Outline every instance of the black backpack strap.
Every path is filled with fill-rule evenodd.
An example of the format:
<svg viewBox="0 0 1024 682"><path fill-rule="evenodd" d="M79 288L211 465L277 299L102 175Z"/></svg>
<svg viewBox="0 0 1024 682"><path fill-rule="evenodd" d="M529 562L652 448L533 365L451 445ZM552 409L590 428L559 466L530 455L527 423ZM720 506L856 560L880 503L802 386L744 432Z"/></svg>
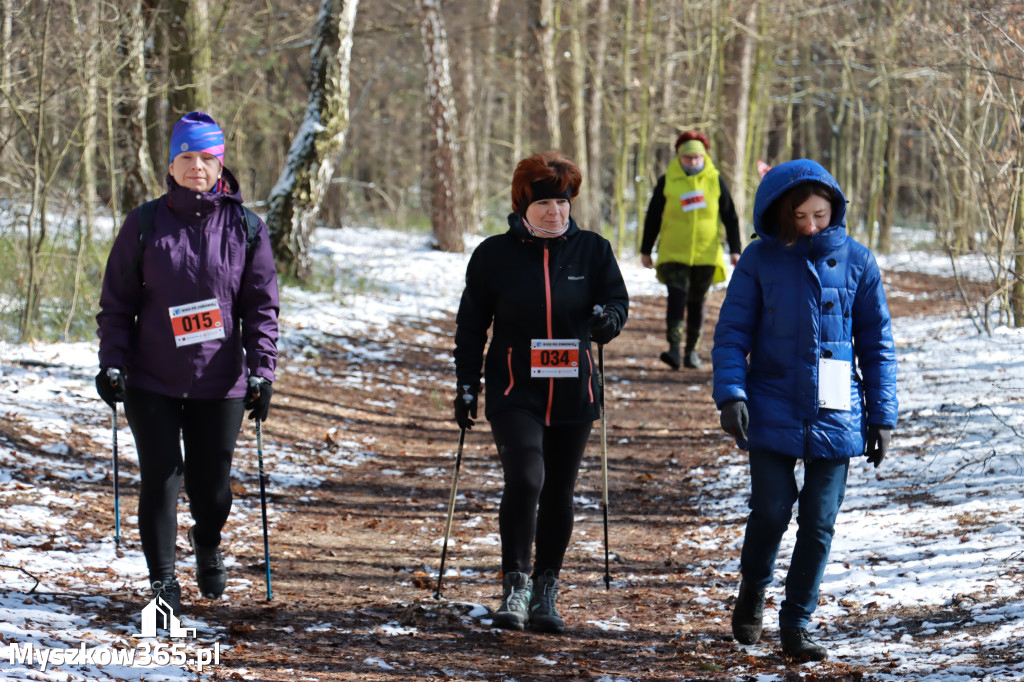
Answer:
<svg viewBox="0 0 1024 682"><path fill-rule="evenodd" d="M154 221L155 215L160 199L158 198L146 202L140 205L138 209L139 238L136 253L133 259L131 266L122 273L122 277L126 277L132 272L136 272L140 283L144 283L142 268L142 261L143 255L151 228Z"/></svg>
<svg viewBox="0 0 1024 682"><path fill-rule="evenodd" d="M258 234L259 224L259 218L255 213L243 205L244 218L247 229L246 250L247 254L251 252Z"/></svg>

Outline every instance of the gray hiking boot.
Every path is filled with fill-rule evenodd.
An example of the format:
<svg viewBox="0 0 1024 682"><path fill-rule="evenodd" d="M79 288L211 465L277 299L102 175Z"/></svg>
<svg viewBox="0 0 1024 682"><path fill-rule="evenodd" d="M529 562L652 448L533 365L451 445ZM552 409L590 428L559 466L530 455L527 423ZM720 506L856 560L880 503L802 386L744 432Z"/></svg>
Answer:
<svg viewBox="0 0 1024 682"><path fill-rule="evenodd" d="M181 587L177 580L172 575L151 581L151 600L160 598L172 612L174 616L180 618L181 614Z"/></svg>
<svg viewBox="0 0 1024 682"><path fill-rule="evenodd" d="M188 531L188 538L194 552L196 561L196 577L198 586L201 593L205 598L212 599L220 597L224 591L226 583L226 568L223 562L222 554L219 548L203 548L194 539L194 527Z"/></svg>
<svg viewBox="0 0 1024 682"><path fill-rule="evenodd" d="M782 650L784 654L805 661L822 661L827 659L828 655L826 649L812 640L806 628L788 627L781 627L780 630Z"/></svg>
<svg viewBox="0 0 1024 682"><path fill-rule="evenodd" d="M681 359L678 346L670 349L669 350L661 353L659 357L661 361L668 365L671 369L676 370L681 366Z"/></svg>
<svg viewBox="0 0 1024 682"><path fill-rule="evenodd" d="M742 644L754 644L759 640L762 630L763 617L765 602L765 590L755 590L749 587L745 581L741 581L739 592L732 616L732 631L735 639Z"/></svg>
<svg viewBox="0 0 1024 682"><path fill-rule="evenodd" d="M555 606L559 582L554 572L549 569L533 580L533 592L529 607L529 619L531 628L540 632L561 633L564 629L564 623Z"/></svg>
<svg viewBox="0 0 1024 682"><path fill-rule="evenodd" d="M523 630L529 618L528 607L532 595L530 579L526 573L520 572L512 572L505 575L503 579L503 596L502 601L492 620L493 627L505 629Z"/></svg>
<svg viewBox="0 0 1024 682"><path fill-rule="evenodd" d="M683 363L686 368L697 369L702 368L702 362L696 350L687 350L683 358Z"/></svg>

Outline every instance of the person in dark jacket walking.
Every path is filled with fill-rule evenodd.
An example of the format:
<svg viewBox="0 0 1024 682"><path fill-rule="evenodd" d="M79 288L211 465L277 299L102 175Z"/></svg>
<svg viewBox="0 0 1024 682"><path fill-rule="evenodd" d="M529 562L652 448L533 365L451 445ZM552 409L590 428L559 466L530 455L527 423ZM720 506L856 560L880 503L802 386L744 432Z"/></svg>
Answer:
<svg viewBox="0 0 1024 682"><path fill-rule="evenodd" d="M179 614L181 587L175 576L178 495L183 481L194 523L187 535L195 554L197 587L205 598L218 598L224 591L227 575L220 548L221 532L231 509L230 473L233 453L246 409L250 419L267 419L277 359L279 298L276 272L266 226L260 219L252 240L238 184L224 164L224 134L212 117L197 110L182 116L171 132L168 189L147 219L140 207L128 213L108 257L97 316L100 371L95 380L99 396L112 407L122 400L138 453L140 473L139 531L153 592Z"/></svg>
<svg viewBox="0 0 1024 682"><path fill-rule="evenodd" d="M709 157L710 141L701 131L685 131L678 136L675 146L677 156L656 183L645 217L640 259L645 268L656 267L651 255L657 242L657 277L667 288L666 322L668 349L659 356L672 370L680 367L699 368L702 364L697 351L702 337L707 296L711 286L727 279L719 223L724 224L733 266L737 263L742 247L738 216L726 184ZM684 310L686 321L685 346L681 357Z"/></svg>
<svg viewBox="0 0 1024 682"><path fill-rule="evenodd" d="M771 582L781 539L790 521L794 502L799 504L798 531L778 617L783 653L802 659L824 660L828 651L809 637L807 626L816 606L839 510L844 497L851 458L863 455L877 468L885 456L897 418L897 367L889 313L878 267L872 253L845 233L846 201L835 179L818 163L803 159L786 162L768 171L757 189L754 208L756 239L744 251L730 281L715 332L713 352L714 397L723 427L749 455L751 485L750 508L740 560L741 582L732 618L733 635L742 644L756 643L761 635L766 589ZM803 486L798 489L794 467L803 460Z"/></svg>
<svg viewBox="0 0 1024 682"><path fill-rule="evenodd" d="M620 333L628 315L628 294L609 242L596 233L581 230L570 215L571 203L578 193L583 178L578 167L555 151L534 154L518 163L512 179L512 214L508 217L509 231L482 241L471 256L457 318L454 355L458 385L454 417L462 429L472 428L477 414L482 365L486 389L485 411L503 468L504 488L498 516L502 546L503 598L492 622L495 627L560 632L565 628L555 604L564 555L570 541L574 518L573 493L578 471L593 423L599 417L600 389L591 341L606 345ZM485 362L484 353L489 329L493 330ZM531 551L535 543L535 559L531 566Z"/></svg>

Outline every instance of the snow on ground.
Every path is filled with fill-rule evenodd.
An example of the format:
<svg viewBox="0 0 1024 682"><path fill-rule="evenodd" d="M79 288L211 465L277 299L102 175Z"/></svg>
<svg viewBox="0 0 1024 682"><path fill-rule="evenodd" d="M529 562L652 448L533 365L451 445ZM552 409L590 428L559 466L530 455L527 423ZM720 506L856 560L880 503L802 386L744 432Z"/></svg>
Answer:
<svg viewBox="0 0 1024 682"><path fill-rule="evenodd" d="M978 335L963 318L899 318L894 326L899 358L900 419L891 453L879 470L855 461L822 589L823 603L818 612L835 659L877 669L879 660L888 661L887 673L872 672L873 679L912 679L939 682L980 679L994 681L1024 679L1024 661L1019 644L1024 635L1024 360L1022 330L998 328L991 337ZM109 626L69 612L50 594L146 594L144 560L137 550L115 554L112 538L94 544L60 532L77 508L109 505L108 454L77 453L79 465L59 467L0 437L0 565L0 669L5 679L100 680L194 680L197 674L174 660L154 660L147 666L117 664L118 651L155 651L159 641L140 637L134 626ZM322 334L344 343L354 358L370 357L396 342L390 321L400 316L434 320L456 309L468 255L434 252L426 235L354 228L319 232L317 252L331 274L324 292L312 294L286 288L283 295L282 353L312 358ZM57 459L68 452L63 438L74 430L106 446L112 445L108 410L95 398L92 379L97 369L95 343L16 345L0 341L0 409L7 419L27 423L53 439L33 444ZM703 508L739 529L717 565L705 570L736 575L746 484L745 459L738 452L712 476L704 476ZM271 474L273 487L315 488L320 470L297 453L277 449ZM41 650L88 649L92 660L50 665L41 673L37 662L11 660L25 652L29 643ZM342 462L355 466L372 456L372 434L342 433L336 437ZM878 259L882 268L944 273L943 258L906 253ZM628 258L620 263L632 295L662 295L653 275ZM185 617L184 626L198 628L185 653L194 658L215 645L218 630ZM844 616L868 613L870 628L853 632L841 628ZM119 442L121 459L135 456L131 439L122 417ZM61 478L92 484L73 496L62 489ZM776 575L783 576L794 536L788 532ZM233 514L258 516L251 499L240 499ZM28 487L10 474L14 470L31 471L38 485ZM241 465L240 480L253 486L256 472ZM358 383L366 379L355 372L328 380ZM257 541L242 535L240 523L226 542ZM612 388L616 400L629 400L628 386ZM977 652L987 651L988 668L978 665ZM90 597L100 614L107 597ZM766 655L766 645L750 647L751 655ZM313 371L312 364L295 363L294 371ZM96 583L97 567L105 567L106 579ZM87 570L91 583L75 578ZM33 595L33 576L42 581ZM780 584L771 587L780 602Z"/></svg>

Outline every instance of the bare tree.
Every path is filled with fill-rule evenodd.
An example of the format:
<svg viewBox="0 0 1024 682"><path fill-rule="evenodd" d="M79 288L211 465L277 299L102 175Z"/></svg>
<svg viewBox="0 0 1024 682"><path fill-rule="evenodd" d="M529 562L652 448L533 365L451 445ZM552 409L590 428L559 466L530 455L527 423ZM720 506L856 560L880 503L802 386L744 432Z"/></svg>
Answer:
<svg viewBox="0 0 1024 682"><path fill-rule="evenodd" d="M587 141L589 146L587 163L589 172L588 184L590 189L587 213L592 217L593 224L588 228L600 234L602 227L602 215L600 199L603 194L602 172L604 155L605 140L602 135L604 109L605 65L608 47L608 34L609 0L597 0L596 15L594 19L593 47L590 52L591 78Z"/></svg>
<svg viewBox="0 0 1024 682"><path fill-rule="evenodd" d="M167 29L170 78L168 94L169 116L172 121L178 120L182 115L195 110L209 111L212 101L211 78L211 38L208 0L168 0L165 15Z"/></svg>
<svg viewBox="0 0 1024 682"><path fill-rule="evenodd" d="M543 98L548 141L544 146L551 149L561 149L562 143L560 121L560 109L556 65L556 54L557 46L555 0L530 0L531 14L531 23L537 42L542 77L544 85Z"/></svg>
<svg viewBox="0 0 1024 682"><path fill-rule="evenodd" d="M447 35L439 0L420 0L420 25L424 48L427 77L427 101L430 114L431 137L434 161L433 166L434 173L431 209L431 226L439 249L448 252L460 252L464 251L463 222L455 164L458 154L458 148L452 132L457 129L457 116L452 92Z"/></svg>
<svg viewBox="0 0 1024 682"><path fill-rule="evenodd" d="M149 89L145 61L146 41L145 20L141 4L130 0L118 0L117 17L118 53L121 60L117 67L119 91L108 99L117 99L117 121L110 126L110 143L119 157L110 156L110 166L112 182L117 178L116 169L121 168L120 208L124 214L142 203L158 192L161 185L155 168L146 128ZM111 192L117 191L112 184Z"/></svg>
<svg viewBox="0 0 1024 682"><path fill-rule="evenodd" d="M350 60L358 0L322 0L310 57L309 90L307 106L301 126L293 139L283 171L268 200L269 206L267 222L279 271L302 280L308 280L311 273L310 243L316 226L321 202L334 174L336 153L344 143L349 128Z"/></svg>
<svg viewBox="0 0 1024 682"><path fill-rule="evenodd" d="M582 184L580 194L573 207L575 219L583 228L600 231L599 214L592 213L593 204L590 200L591 195L598 193L599 188L589 186L590 173L587 155L586 126L586 63L583 50L585 18L588 13L588 0L573 0L573 25L570 30L571 78L572 86L570 92L574 159L580 170L583 178L588 181Z"/></svg>
<svg viewBox="0 0 1024 682"><path fill-rule="evenodd" d="M753 81L755 66L755 50L760 39L755 30L760 2L751 2L743 19L743 33L740 63L740 78L736 105L735 152L731 185L737 212L742 221L746 214L746 172L749 160L747 154L749 148L748 140L750 136L751 92L755 85Z"/></svg>

